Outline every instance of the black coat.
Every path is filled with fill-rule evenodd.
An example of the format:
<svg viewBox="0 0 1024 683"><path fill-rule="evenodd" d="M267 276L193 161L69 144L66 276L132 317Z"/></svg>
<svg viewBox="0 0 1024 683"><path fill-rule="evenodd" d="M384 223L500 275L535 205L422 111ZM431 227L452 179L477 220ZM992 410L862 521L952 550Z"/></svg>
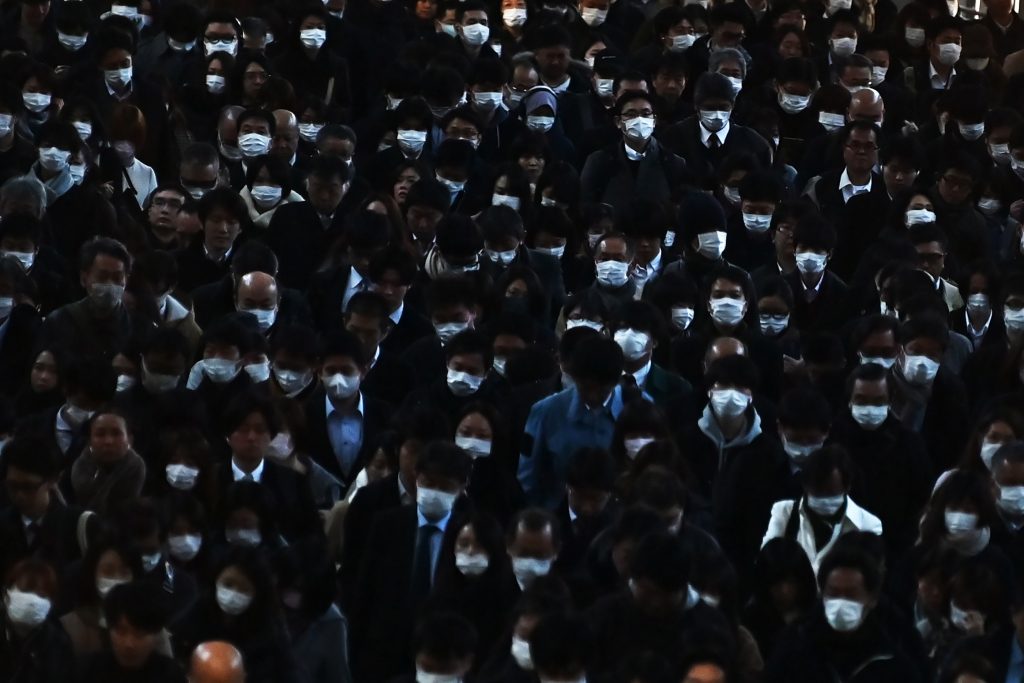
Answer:
<svg viewBox="0 0 1024 683"><path fill-rule="evenodd" d="M81 549L78 537L79 521L84 509L60 503L53 495L49 508L43 517L38 530L30 544L27 539L20 512L11 505L0 512L0 571L5 572L20 560L30 556L42 559L51 564L60 575L74 562L81 558ZM95 518L90 518L86 528L87 536L95 527Z"/></svg>
<svg viewBox="0 0 1024 683"><path fill-rule="evenodd" d="M0 394L12 400L28 384L29 372L34 361L35 338L41 323L40 315L32 305L16 305L5 322L6 330L0 342Z"/></svg>
<svg viewBox="0 0 1024 683"><path fill-rule="evenodd" d="M305 402L304 407L306 418L306 432L308 443L305 449L314 461L323 467L347 487L367 462L378 434L387 429L391 421L392 409L389 404L364 394L363 435L361 447L358 456L352 465L349 473L343 473L331 445L328 432L325 402L325 389L319 385Z"/></svg>
<svg viewBox="0 0 1024 683"><path fill-rule="evenodd" d="M401 358L396 354L380 348L378 357L361 383L361 388L367 396L386 402L393 406L401 404L412 389L413 369Z"/></svg>
<svg viewBox="0 0 1024 683"><path fill-rule="evenodd" d="M229 268L232 251L228 258L221 262L215 262L206 256L201 235L197 239L193 239L187 246L174 253L178 267L178 288L185 292L191 293L204 286L216 283L229 274Z"/></svg>
<svg viewBox="0 0 1024 683"><path fill-rule="evenodd" d="M5 625L0 631L0 679L8 683L62 683L76 680L74 655L69 637L59 623L51 618L35 629L23 640L14 638L11 630Z"/></svg>
<svg viewBox="0 0 1024 683"><path fill-rule="evenodd" d="M410 304L407 299L398 323L390 331L380 344L382 350L385 350L400 356L422 338L431 336L435 334L435 330L429 319L424 315L410 307Z"/></svg>
<svg viewBox="0 0 1024 683"><path fill-rule="evenodd" d="M856 270L862 255L877 242L891 203L883 178L877 174L872 174L871 191L850 198L849 202L844 202L842 193L839 189L839 182L845 167L823 173L815 186L815 195L823 215L835 224L838 240L830 263L830 269L842 279L849 281Z"/></svg>
<svg viewBox="0 0 1024 683"><path fill-rule="evenodd" d="M666 148L686 161L690 173L700 182L710 182L717 185L717 172L720 164L726 157L741 153L756 157L764 168L771 167L771 149L768 143L752 129L731 123L727 136L718 149L714 151L705 146L701 140L699 118L693 116L660 132L658 138Z"/></svg>
<svg viewBox="0 0 1024 683"><path fill-rule="evenodd" d="M591 154L586 160L581 175L581 201L585 203L606 203L623 211L632 199L646 199L663 203L671 201L675 192L688 178L686 162L653 139L649 142L644 157L638 161L631 161L626 157L623 140L619 138L612 144Z"/></svg>
<svg viewBox="0 0 1024 683"><path fill-rule="evenodd" d="M184 669L170 657L154 652L139 670L126 670L118 664L113 653L109 651L94 655L87 660L83 667L82 673L78 680L83 683L185 683L186 678Z"/></svg>
<svg viewBox="0 0 1024 683"><path fill-rule="evenodd" d="M342 235L346 203L344 199L335 211L328 226L325 228L316 209L308 202L296 202L282 206L276 210L267 230L266 241L278 257L279 267L277 278L280 285L305 290L313 274L318 270L334 243Z"/></svg>
<svg viewBox="0 0 1024 683"><path fill-rule="evenodd" d="M848 321L850 312L848 304L848 288L845 282L829 270L826 270L819 288L815 290L805 290L799 270L784 277L793 292L794 305L790 324L794 326L803 334L811 332L837 332Z"/></svg>
<svg viewBox="0 0 1024 683"><path fill-rule="evenodd" d="M277 512L277 523L282 535L291 542L304 537L320 538L323 534L323 527L313 499L310 487L304 476L289 468L265 459L260 483L270 494ZM219 466L218 470L221 501L225 501L229 489L234 482L230 461Z"/></svg>
<svg viewBox="0 0 1024 683"><path fill-rule="evenodd" d="M229 273L218 281L199 287L191 293L197 326L205 330L212 322L236 312L233 278ZM298 291L285 287L279 287L279 306L276 321L269 332L293 325L312 326L312 319L306 300Z"/></svg>
<svg viewBox="0 0 1024 683"><path fill-rule="evenodd" d="M344 543L342 547L341 567L342 601L349 613L358 596L357 589L358 572L369 537L369 533L375 518L381 512L399 507L401 503L397 471L381 480L366 485L358 491L350 504L344 520Z"/></svg>
<svg viewBox="0 0 1024 683"><path fill-rule="evenodd" d="M73 343L76 354L112 359L114 355L125 348L130 340L153 330L155 326L147 322L123 305L119 306L108 319L95 317L86 298L66 305L51 313L39 328L39 348L50 348L54 345Z"/></svg>

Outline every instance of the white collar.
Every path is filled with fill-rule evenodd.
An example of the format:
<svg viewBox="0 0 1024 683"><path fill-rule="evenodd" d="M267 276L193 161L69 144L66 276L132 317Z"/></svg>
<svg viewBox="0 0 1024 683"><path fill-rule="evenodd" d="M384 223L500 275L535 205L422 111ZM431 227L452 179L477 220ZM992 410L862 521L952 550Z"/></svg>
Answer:
<svg viewBox="0 0 1024 683"><path fill-rule="evenodd" d="M820 292L821 287L823 282L825 278L825 271L822 271L821 276L816 284L813 288L815 292ZM803 289L805 292L812 288L809 288L804 282L802 277L799 277Z"/></svg>
<svg viewBox="0 0 1024 683"><path fill-rule="evenodd" d="M265 460L261 459L259 464L251 473L247 473L240 469L237 465L233 456L231 462L231 467L234 481L237 481L245 479L249 476L256 482L261 482L265 464Z"/></svg>
<svg viewBox="0 0 1024 683"><path fill-rule="evenodd" d="M363 281L363 277L359 274L355 267L350 267L349 275L346 287L346 292L354 289Z"/></svg>
<svg viewBox="0 0 1024 683"><path fill-rule="evenodd" d="M641 151L634 150L634 149L624 142L623 141L623 146L625 154L627 159L631 161L637 161L642 160L646 156L647 150Z"/></svg>
<svg viewBox="0 0 1024 683"><path fill-rule="evenodd" d="M872 188L873 176L869 174L869 181L864 185L855 185L848 175L848 171L845 167L839 181L839 189L841 190L849 186L855 190L859 190L862 192L870 192Z"/></svg>
<svg viewBox="0 0 1024 683"><path fill-rule="evenodd" d="M233 244L221 258L216 260L211 257L208 249L204 242L203 247L204 254L207 258L215 263L221 264L226 263L227 259L231 256L233 249Z"/></svg>
<svg viewBox="0 0 1024 683"><path fill-rule="evenodd" d="M120 102L130 97L133 91L133 85L134 79L129 82L124 95L121 95L111 88L110 84L104 80L105 86L109 95Z"/></svg>
<svg viewBox="0 0 1024 683"><path fill-rule="evenodd" d="M657 273L660 269L662 261L662 251L660 247L658 252L654 259L648 264L647 269L650 273Z"/></svg>
<svg viewBox="0 0 1024 683"><path fill-rule="evenodd" d="M561 95L567 91L571 82L571 77L567 73L563 82L557 85L553 85L546 83L543 84L551 88L552 91L557 95Z"/></svg>
<svg viewBox="0 0 1024 683"><path fill-rule="evenodd" d="M395 325L399 324L401 318L404 311L404 299L395 311L389 314L390 318Z"/></svg>
<svg viewBox="0 0 1024 683"><path fill-rule="evenodd" d="M646 364L632 374L638 387L642 389L652 366L652 361L650 358Z"/></svg>
<svg viewBox="0 0 1024 683"><path fill-rule="evenodd" d="M63 405L57 412L55 425L57 432L74 432L74 427L64 418L63 409Z"/></svg>
<svg viewBox="0 0 1024 683"><path fill-rule="evenodd" d="M716 135L720 143L724 144L730 130L731 122L726 120L724 127L720 131L714 132L707 130L703 125L698 122L702 143L705 147L709 147L709 140L712 134Z"/></svg>
<svg viewBox="0 0 1024 683"><path fill-rule="evenodd" d="M422 513L417 508L418 523L418 527L422 527L430 524L440 530L442 534L446 531L447 525L452 515L452 510L449 510L447 514L441 519L437 521L430 521L425 518Z"/></svg>
<svg viewBox="0 0 1024 683"><path fill-rule="evenodd" d="M988 318L980 330L975 331L973 327L969 316L966 310L965 311L966 330L971 337L980 338L985 335L989 327L993 317L993 313L990 309Z"/></svg>
<svg viewBox="0 0 1024 683"><path fill-rule="evenodd" d="M942 88L944 89L949 87L952 83L957 74L956 69L952 67L949 77L947 78L942 77L935 68L930 58L928 61L929 71L929 79L933 86L938 78L942 83Z"/></svg>
<svg viewBox="0 0 1024 683"><path fill-rule="evenodd" d="M340 413L331 401L329 396L325 393L325 414L328 419L335 411ZM364 413L364 403L362 391L358 391L358 400L356 408L356 412L362 417Z"/></svg>
<svg viewBox="0 0 1024 683"><path fill-rule="evenodd" d="M380 354L380 348L379 343L376 348L374 356L370 365L370 370L374 367L379 358Z"/></svg>

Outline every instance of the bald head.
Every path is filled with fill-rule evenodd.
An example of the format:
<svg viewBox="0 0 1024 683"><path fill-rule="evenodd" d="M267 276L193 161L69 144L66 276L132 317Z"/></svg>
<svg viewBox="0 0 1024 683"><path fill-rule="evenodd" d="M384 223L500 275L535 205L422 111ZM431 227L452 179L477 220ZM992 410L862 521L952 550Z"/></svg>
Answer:
<svg viewBox="0 0 1024 683"><path fill-rule="evenodd" d="M866 88L852 95L849 110L849 120L864 120L881 125L884 115L884 103L881 95L877 90Z"/></svg>
<svg viewBox="0 0 1024 683"><path fill-rule="evenodd" d="M299 140L298 123L296 115L291 111L283 109L273 110L276 130L272 142L270 153L277 156L285 161L290 162L297 151Z"/></svg>
<svg viewBox="0 0 1024 683"><path fill-rule="evenodd" d="M245 274L239 279L236 294L236 303L238 308L242 310L261 309L271 309L276 308L278 301L278 287L274 277L266 273L257 271Z"/></svg>
<svg viewBox="0 0 1024 683"><path fill-rule="evenodd" d="M734 355L744 356L748 354L745 344L739 339L732 337L719 337L710 344L705 354L704 363L705 368L710 367L710 365L719 359Z"/></svg>
<svg viewBox="0 0 1024 683"><path fill-rule="evenodd" d="M194 651L191 660L189 674L189 683L245 683L245 672L241 654L235 647L225 642L215 641L200 644Z"/></svg>

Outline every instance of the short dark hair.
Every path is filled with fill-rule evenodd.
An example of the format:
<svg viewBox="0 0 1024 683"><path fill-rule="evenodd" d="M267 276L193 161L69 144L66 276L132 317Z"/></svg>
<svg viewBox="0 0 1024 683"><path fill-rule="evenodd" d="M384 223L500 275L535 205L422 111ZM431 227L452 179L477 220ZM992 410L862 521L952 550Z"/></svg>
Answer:
<svg viewBox="0 0 1024 683"><path fill-rule="evenodd" d="M571 456L566 473L566 483L572 488L593 489L604 491L613 491L616 475L614 461L606 449L588 447L579 449Z"/></svg>
<svg viewBox="0 0 1024 683"><path fill-rule="evenodd" d="M350 182L351 178L350 170L347 164L339 158L334 156L327 156L319 155L310 162L309 175L325 180L329 180L338 177L342 183Z"/></svg>
<svg viewBox="0 0 1024 683"><path fill-rule="evenodd" d="M58 478L62 469L60 459L48 441L40 435L33 434L15 435L3 448L3 457L0 461L0 468L5 479L10 467L41 477L45 480L50 480Z"/></svg>
<svg viewBox="0 0 1024 683"><path fill-rule="evenodd" d="M480 355L486 367L490 368L493 363L493 345L489 337L476 330L469 329L456 334L445 346L444 351L447 362L457 355Z"/></svg>
<svg viewBox="0 0 1024 683"><path fill-rule="evenodd" d="M83 272L90 269L98 256L102 255L114 258L123 263L126 271L131 271L132 261L130 253L122 243L114 239L105 237L95 237L82 245L80 252L79 269Z"/></svg>
<svg viewBox="0 0 1024 683"><path fill-rule="evenodd" d="M819 568L818 577L819 588L823 590L832 571L839 569L848 569L859 571L863 578L865 587L870 594L876 594L880 588L882 577L881 570L874 558L865 550L857 546L844 544L835 548L826 555Z"/></svg>
<svg viewBox="0 0 1024 683"><path fill-rule="evenodd" d="M416 653L427 653L438 662L448 663L472 657L476 650L478 639L476 631L471 623L461 615L451 612L427 613L418 624L414 639L414 649Z"/></svg>
<svg viewBox="0 0 1024 683"><path fill-rule="evenodd" d="M472 468L472 458L462 449L449 442L443 441L436 441L429 444L417 460L415 468L417 474L435 475L457 480L464 483L468 481Z"/></svg>
<svg viewBox="0 0 1024 683"><path fill-rule="evenodd" d="M350 357L359 367L366 367L369 362L365 349L361 341L352 333L342 328L331 332L326 336L322 349L322 358L327 358L333 356Z"/></svg>
<svg viewBox="0 0 1024 683"><path fill-rule="evenodd" d="M830 252L835 249L837 241L837 235L832 223L819 214L813 212L805 215L798 222L793 233L793 243L795 247L801 246Z"/></svg>
<svg viewBox="0 0 1024 683"><path fill-rule="evenodd" d="M714 361L709 367L706 374L705 382L709 387L719 383L747 388L753 391L757 389L759 382L759 375L756 365L748 356L732 355Z"/></svg>
<svg viewBox="0 0 1024 683"><path fill-rule="evenodd" d="M632 579L646 579L651 581L661 589L672 592L687 590L690 568L690 556L684 544L678 537L667 532L655 532L641 539L634 550L630 565L630 575Z"/></svg>
<svg viewBox="0 0 1024 683"><path fill-rule="evenodd" d="M831 424L832 413L829 403L818 389L800 387L791 390L784 394L779 405L778 420L784 427L803 429L812 428L827 432Z"/></svg>
<svg viewBox="0 0 1024 683"><path fill-rule="evenodd" d="M163 591L158 582L139 580L115 586L104 599L103 610L108 628L115 628L123 617L131 626L146 633L153 634L159 633L167 624L170 613L169 595Z"/></svg>
<svg viewBox="0 0 1024 683"><path fill-rule="evenodd" d="M276 435L281 429L281 420L271 400L255 391L247 391L238 395L228 403L222 418L223 432L225 436L232 434L251 414L258 413L263 417L271 436Z"/></svg>
<svg viewBox="0 0 1024 683"><path fill-rule="evenodd" d="M940 343L944 350L949 344L949 330L946 321L934 315L924 314L907 321L899 328L898 343L904 345L918 338L930 338Z"/></svg>
<svg viewBox="0 0 1024 683"><path fill-rule="evenodd" d="M582 341L572 354L569 371L574 379L592 379L604 384L615 383L622 374L624 365L624 357L621 349L617 343L605 337L591 337Z"/></svg>
<svg viewBox="0 0 1024 683"><path fill-rule="evenodd" d="M838 471L844 488L849 489L852 482L853 464L846 450L839 445L829 445L817 450L810 455L801 468L801 479L804 486L812 486L825 485L830 481L833 472Z"/></svg>
<svg viewBox="0 0 1024 683"><path fill-rule="evenodd" d="M271 136L275 135L277 126L276 121L272 113L264 109L259 109L254 108L247 109L239 113L236 119L236 126L240 131L243 122L252 119L257 119L268 124ZM248 59L249 62L261 60Z"/></svg>
<svg viewBox="0 0 1024 683"><path fill-rule="evenodd" d="M414 256L406 249L398 245L391 245L376 252L371 256L367 272L368 277L371 282L378 282L389 269L398 273L401 283L406 286L411 285L415 279L417 272L417 264Z"/></svg>

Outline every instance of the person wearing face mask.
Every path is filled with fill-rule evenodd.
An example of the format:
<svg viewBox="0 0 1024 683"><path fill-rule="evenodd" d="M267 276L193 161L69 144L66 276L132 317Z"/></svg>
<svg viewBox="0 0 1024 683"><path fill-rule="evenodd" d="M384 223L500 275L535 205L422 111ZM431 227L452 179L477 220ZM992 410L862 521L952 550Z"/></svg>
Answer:
<svg viewBox="0 0 1024 683"><path fill-rule="evenodd" d="M764 532L764 523L775 501L785 497L790 474L787 458L780 446L763 432L761 416L753 405L753 397L758 381L758 371L749 357L733 355L711 362L702 384L707 387L708 401L695 427L687 429L679 442L689 444L700 493L710 496L713 489L717 501L712 524L723 551L735 567L751 567ZM740 583L747 579L741 570Z"/></svg>
<svg viewBox="0 0 1024 683"><path fill-rule="evenodd" d="M929 22L925 28L924 59L910 63L907 76L913 83L914 102L913 119L917 121L927 121L932 118L931 109L935 102L956 81L958 70L957 65L961 58L963 38L963 23L957 18L950 16L940 16Z"/></svg>
<svg viewBox="0 0 1024 683"><path fill-rule="evenodd" d="M17 681L19 677L28 680L70 680L74 678L74 655L68 637L63 631L52 614L59 587L57 574L51 564L44 560L32 558L20 561L11 567L4 586L3 611L5 633L2 639L5 655L0 662L0 673L6 680Z"/></svg>
<svg viewBox="0 0 1024 683"><path fill-rule="evenodd" d="M526 245L527 234L520 214L507 206L491 206L483 211L477 219L483 233L485 257L481 258L481 273L489 276L496 281L502 281L502 273L507 273L513 268L522 269L527 268L537 276L546 301L546 310L553 312L561 309L566 299L560 257L537 249L530 249ZM552 215L541 209L545 216Z"/></svg>
<svg viewBox="0 0 1024 683"><path fill-rule="evenodd" d="M858 365L849 376L847 387L848 408L834 419L829 436L830 442L843 447L863 473L863 479L855 478L849 493L881 520L884 529L883 540L887 549L897 554L913 544L918 532L919 512L930 497L933 466L930 462L922 436L902 424L890 410L892 381L884 367L874 363Z"/></svg>
<svg viewBox="0 0 1024 683"><path fill-rule="evenodd" d="M529 90L523 97L521 108L522 123L528 131L544 138L547 143L552 158L569 162L575 160L577 154L573 142L567 134L559 113L560 106L557 92L547 85L537 85Z"/></svg>
<svg viewBox="0 0 1024 683"><path fill-rule="evenodd" d="M859 545L841 544L822 561L817 577L822 599L807 620L780 639L776 648L766 665L764 680L768 683L801 680L822 680L836 674L849 681L886 681L919 680L920 663L900 645L900 637L894 637L887 611L879 605L882 582L882 571L876 558Z"/></svg>
<svg viewBox="0 0 1024 683"><path fill-rule="evenodd" d="M453 424L469 404L479 401L492 404L496 399L495 382L487 380L493 364L492 342L485 335L475 330L467 330L456 335L444 348L446 363L446 376L411 392L403 403L402 411L414 410L419 406L431 405L438 407Z"/></svg>
<svg viewBox="0 0 1024 683"><path fill-rule="evenodd" d="M38 152L31 141L18 133L20 118L24 115L25 109L21 93L10 86L0 87L0 185L11 178L25 174L38 158Z"/></svg>
<svg viewBox="0 0 1024 683"><path fill-rule="evenodd" d="M290 203L304 201L303 197L293 189L290 170L287 162L275 156L269 155L255 158L249 165L246 177L246 184L239 193L249 210L249 215L255 227L266 230L275 212L280 207Z"/></svg>
<svg viewBox="0 0 1024 683"><path fill-rule="evenodd" d="M427 313L433 330L430 335L421 337L404 350L400 357L413 369L413 386L423 386L445 378L447 373L444 346L459 333L475 327L479 311L479 304L474 290L473 279L468 275L454 273L432 280L427 291ZM479 243L482 248L482 238Z"/></svg>
<svg viewBox="0 0 1024 683"><path fill-rule="evenodd" d="M825 269L836 247L837 233L830 223L816 215L808 215L800 220L793 234L797 270L785 278L794 293L794 308L792 314L792 323L803 333L815 331L837 331L847 320L847 286L841 279Z"/></svg>
<svg viewBox="0 0 1024 683"><path fill-rule="evenodd" d="M594 283L584 291L593 291L599 296L609 312L615 313L627 302L636 299L636 283L628 275L629 265L633 259L634 249L631 240L624 234L612 232L603 236L597 244L594 251L595 277Z"/></svg>
<svg viewBox="0 0 1024 683"><path fill-rule="evenodd" d="M776 68L776 98L773 108L778 112L780 145L777 153L788 163L796 165L804 158L806 142L818 136L819 129L815 111L810 105L818 85L818 73L812 60L802 57L793 57L785 60Z"/></svg>
<svg viewBox="0 0 1024 683"><path fill-rule="evenodd" d="M507 127L506 122L510 120L510 112L503 102L504 85L509 79L508 69L502 61L491 58L475 60L467 80L469 107L480 117L483 127L477 148L477 155L486 162L496 164L502 160L499 147Z"/></svg>
<svg viewBox="0 0 1024 683"><path fill-rule="evenodd" d="M816 573L823 560L844 534L860 531L879 535L883 533L882 521L855 503L849 495L853 477L853 464L845 450L837 446L816 449L802 466L802 495L794 500L781 500L774 504L762 546L773 538L784 537L796 540L807 554Z"/></svg>
<svg viewBox="0 0 1024 683"><path fill-rule="evenodd" d="M712 182L717 178L719 167L725 158L740 152L755 157L763 167L771 167L772 153L769 144L752 129L731 122L730 118L736 102L736 95L732 84L727 77L719 73L703 73L697 81L694 96L694 104L698 113L670 127L658 137L667 149L686 160L689 171L700 181Z"/></svg>
<svg viewBox="0 0 1024 683"><path fill-rule="evenodd" d="M1024 526L1024 443L1018 440L1003 444L996 452L992 459L992 477L998 489L996 505L1004 525L1000 530L1016 541L1022 536L1021 530Z"/></svg>
<svg viewBox="0 0 1024 683"><path fill-rule="evenodd" d="M580 178L582 202L602 203L619 206L637 198L665 202L671 194L671 188L678 186L686 175L687 166L685 161L663 147L653 136L656 124L655 107L650 96L645 91L631 90L620 94L611 110L622 139L601 150L593 152L586 160Z"/></svg>
<svg viewBox="0 0 1024 683"><path fill-rule="evenodd" d="M353 670L358 680L386 680L411 668L409 655L416 608L423 604L440 578L442 568L454 564L456 539L472 509L463 495L473 465L470 456L453 444L437 442L427 446L416 461L415 505L404 505L377 514L367 542L371 550L362 557L360 590L351 609ZM383 642L373 634L391 633Z"/></svg>
<svg viewBox="0 0 1024 683"><path fill-rule="evenodd" d="M903 324L899 331L899 342L902 347L897 361L892 370L892 410L909 427L919 431L925 436L932 461L939 467L948 468L956 462L967 440L967 429L962 419L967 401L963 383L940 364L949 339L947 324L936 315L925 313Z"/></svg>
<svg viewBox="0 0 1024 683"><path fill-rule="evenodd" d="M746 174L739 184L739 211L730 212L726 228L727 244L723 254L730 262L750 272L761 266L771 263L775 251L771 230L774 214L782 199L783 187L774 172L766 170L755 170Z"/></svg>
<svg viewBox="0 0 1024 683"><path fill-rule="evenodd" d="M348 48L332 49L331 17L326 5L313 5L304 7L295 17L290 44L272 61L276 73L290 82L297 93L304 93L314 96L340 112L349 112L352 105L352 85L350 81L353 70L347 58Z"/></svg>
<svg viewBox="0 0 1024 683"><path fill-rule="evenodd" d="M417 625L413 639L414 667L416 673L394 677L392 683L463 683L475 668L476 655L481 649L478 632L474 625L458 612L443 609L423 617Z"/></svg>

